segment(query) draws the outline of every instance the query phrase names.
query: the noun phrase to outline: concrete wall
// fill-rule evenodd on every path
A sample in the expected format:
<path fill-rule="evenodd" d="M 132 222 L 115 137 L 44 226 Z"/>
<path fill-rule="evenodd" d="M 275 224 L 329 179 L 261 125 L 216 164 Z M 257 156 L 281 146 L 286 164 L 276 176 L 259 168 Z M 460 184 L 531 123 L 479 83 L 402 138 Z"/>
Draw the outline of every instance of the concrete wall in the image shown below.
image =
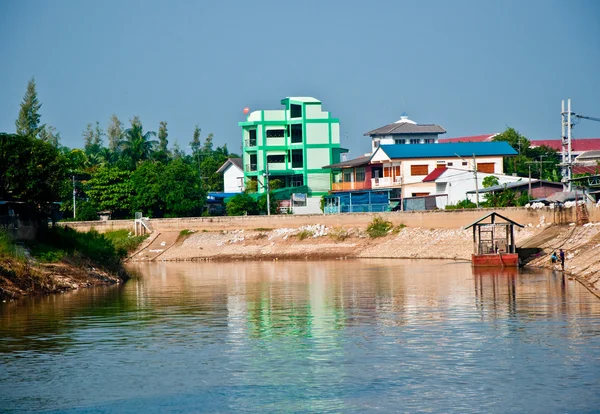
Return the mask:
<path fill-rule="evenodd" d="M 560 211 L 548 209 L 503 208 L 499 209 L 459 210 L 449 211 L 427 211 L 376 213 L 363 213 L 332 215 L 288 215 L 264 216 L 220 217 L 210 217 L 163 219 L 151 219 L 150 222 L 155 231 L 176 231 L 185 229 L 214 231 L 239 229 L 276 228 L 295 228 L 305 225 L 323 224 L 328 226 L 355 227 L 364 228 L 372 221 L 375 216 L 380 216 L 396 224 L 403 223 L 409 227 L 414 227 L 444 229 L 459 228 L 474 222 L 484 215 L 494 211 L 524 225 L 538 225 L 542 219 L 547 223 L 567 224 L 575 221 L 576 216 L 573 208 Z M 127 229 L 133 231 L 133 220 L 114 220 L 103 222 L 78 222 L 60 223 L 81 231 L 88 231 L 92 227 L 101 232 L 119 229 Z M 600 222 L 600 208 L 588 204 L 588 210 L 591 222 Z"/>

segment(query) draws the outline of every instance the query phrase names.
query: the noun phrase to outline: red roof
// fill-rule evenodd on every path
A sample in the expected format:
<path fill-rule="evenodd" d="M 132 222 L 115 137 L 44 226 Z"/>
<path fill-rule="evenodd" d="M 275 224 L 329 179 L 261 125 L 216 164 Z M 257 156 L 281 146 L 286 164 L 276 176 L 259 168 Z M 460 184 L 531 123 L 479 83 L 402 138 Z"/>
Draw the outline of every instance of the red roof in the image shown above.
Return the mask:
<path fill-rule="evenodd" d="M 572 138 L 572 150 L 579 152 L 594 150 L 600 150 L 600 138 Z M 558 151 L 562 151 L 561 139 L 546 139 L 542 140 L 531 140 L 531 147 L 537 147 L 543 145 L 548 146 Z"/>
<path fill-rule="evenodd" d="M 600 174 L 600 166 L 588 166 L 574 165 L 573 168 L 573 174 L 588 174 L 595 175 Z"/>
<path fill-rule="evenodd" d="M 442 175 L 447 169 L 447 167 L 437 167 L 428 175 L 421 181 L 426 182 L 434 181 Z"/>
<path fill-rule="evenodd" d="M 470 136 L 451 138 L 441 138 L 437 141 L 440 143 L 464 142 L 487 142 L 491 141 L 494 136 L 499 134 L 485 134 L 483 135 Z"/>

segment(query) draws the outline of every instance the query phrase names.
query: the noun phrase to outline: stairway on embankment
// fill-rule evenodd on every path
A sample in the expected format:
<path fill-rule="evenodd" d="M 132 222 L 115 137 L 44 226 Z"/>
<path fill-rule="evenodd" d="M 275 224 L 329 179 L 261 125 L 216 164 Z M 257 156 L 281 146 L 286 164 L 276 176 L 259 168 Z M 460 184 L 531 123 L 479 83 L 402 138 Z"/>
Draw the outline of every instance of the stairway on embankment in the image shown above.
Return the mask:
<path fill-rule="evenodd" d="M 151 235 L 149 239 L 129 257 L 129 261 L 151 261 L 156 260 L 166 251 L 175 245 L 180 236 L 180 232 L 160 232 Z"/>

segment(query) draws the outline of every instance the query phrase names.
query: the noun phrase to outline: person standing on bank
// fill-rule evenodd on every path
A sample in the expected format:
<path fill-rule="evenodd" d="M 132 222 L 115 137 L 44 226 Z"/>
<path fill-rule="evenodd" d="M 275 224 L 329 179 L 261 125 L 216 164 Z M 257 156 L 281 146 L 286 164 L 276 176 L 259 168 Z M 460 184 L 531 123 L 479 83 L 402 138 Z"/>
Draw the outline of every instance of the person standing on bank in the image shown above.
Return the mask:
<path fill-rule="evenodd" d="M 565 254 L 562 248 L 561 250 L 560 248 L 559 255 L 561 263 L 561 267 L 564 272 L 565 264 Z"/>

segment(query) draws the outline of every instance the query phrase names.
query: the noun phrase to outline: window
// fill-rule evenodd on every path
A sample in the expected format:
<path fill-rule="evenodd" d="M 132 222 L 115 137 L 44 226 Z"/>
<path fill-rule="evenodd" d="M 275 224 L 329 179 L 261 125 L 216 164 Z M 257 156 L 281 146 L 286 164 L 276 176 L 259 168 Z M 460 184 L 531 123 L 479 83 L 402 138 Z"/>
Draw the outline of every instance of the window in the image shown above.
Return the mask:
<path fill-rule="evenodd" d="M 394 171 L 395 177 L 400 177 L 401 175 L 401 166 L 394 166 Z"/>
<path fill-rule="evenodd" d="M 300 124 L 292 124 L 291 127 L 291 143 L 303 143 L 302 125 Z"/>
<path fill-rule="evenodd" d="M 304 184 L 304 177 L 301 175 L 296 175 L 291 177 L 291 185 L 292 187 L 296 187 L 303 186 Z"/>
<path fill-rule="evenodd" d="M 446 161 L 438 161 L 436 162 L 437 166 L 438 167 L 444 167 L 446 165 Z"/>
<path fill-rule="evenodd" d="M 383 177 L 391 177 L 391 167 L 387 166 L 383 168 Z"/>
<path fill-rule="evenodd" d="M 290 117 L 293 118 L 301 118 L 302 116 L 302 106 L 297 104 L 291 104 L 290 107 Z"/>
<path fill-rule="evenodd" d="M 266 131 L 267 138 L 279 138 L 284 137 L 284 129 L 271 129 Z"/>
<path fill-rule="evenodd" d="M 489 173 L 493 174 L 494 172 L 494 163 L 477 163 L 477 171 L 480 172 L 485 173 Z"/>
<path fill-rule="evenodd" d="M 453 166 L 453 162 L 449 162 L 448 161 L 447 166 Z"/>
<path fill-rule="evenodd" d="M 396 139 L 394 140 L 395 144 L 405 144 L 405 140 L 403 139 Z"/>
<path fill-rule="evenodd" d="M 365 181 L 366 177 L 365 168 L 363 167 L 356 169 L 356 180 L 357 182 L 361 182 Z"/>
<path fill-rule="evenodd" d="M 256 146 L 256 138 L 257 136 L 256 131 L 257 133 L 256 129 L 251 129 L 248 131 L 249 135 L 248 146 Z"/>
<path fill-rule="evenodd" d="M 379 140 L 376 140 L 373 142 L 374 148 L 378 148 L 380 144 Z"/>
<path fill-rule="evenodd" d="M 428 175 L 429 173 L 428 169 L 428 165 L 411 165 L 411 175 L 413 176 Z"/>
<path fill-rule="evenodd" d="M 418 192 L 416 193 L 412 193 L 412 197 L 422 197 L 427 196 L 430 194 L 427 192 Z"/>
<path fill-rule="evenodd" d="M 425 142 L 426 143 L 430 144 L 435 143 L 435 139 L 426 139 Z"/>
<path fill-rule="evenodd" d="M 420 143 L 420 139 L 410 139 L 410 144 L 418 144 Z"/>
<path fill-rule="evenodd" d="M 292 164 L 292 168 L 302 168 L 303 166 L 303 154 L 302 150 L 292 150 L 291 152 Z"/>
<path fill-rule="evenodd" d="M 464 161 L 462 162 L 462 166 L 467 166 L 468 164 L 468 162 Z"/>
<path fill-rule="evenodd" d="M 257 155 L 255 154 L 250 154 L 249 160 L 249 164 L 247 167 L 247 171 L 257 171 Z"/>
<path fill-rule="evenodd" d="M 267 155 L 267 162 L 270 163 L 284 163 L 285 161 L 285 155 L 281 155 L 277 154 L 279 155 Z"/>
<path fill-rule="evenodd" d="M 348 170 L 350 171 L 344 171 L 343 174 L 343 181 L 346 182 L 352 182 L 353 180 L 353 175 L 352 171 Z"/>

